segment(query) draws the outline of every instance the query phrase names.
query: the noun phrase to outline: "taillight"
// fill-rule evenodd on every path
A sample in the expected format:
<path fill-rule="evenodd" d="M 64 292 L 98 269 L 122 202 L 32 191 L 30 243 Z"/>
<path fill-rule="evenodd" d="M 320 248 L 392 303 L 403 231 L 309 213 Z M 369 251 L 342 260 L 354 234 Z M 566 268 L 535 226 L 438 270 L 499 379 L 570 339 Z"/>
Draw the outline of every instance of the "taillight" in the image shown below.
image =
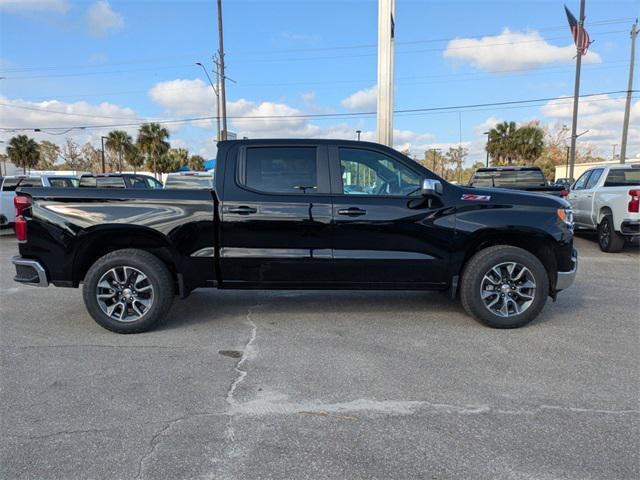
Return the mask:
<path fill-rule="evenodd" d="M 24 195 L 14 195 L 14 204 L 16 211 L 16 216 L 22 216 L 25 210 L 31 206 L 31 197 Z"/>
<path fill-rule="evenodd" d="M 628 204 L 628 212 L 635 213 L 639 213 L 640 209 L 640 189 L 633 189 L 628 191 L 628 193 L 631 198 Z"/>
<path fill-rule="evenodd" d="M 563 189 L 560 193 L 561 197 L 565 198 L 566 197 L 569 195 L 569 191 L 565 189 Z"/>
<path fill-rule="evenodd" d="M 16 236 L 18 242 L 23 243 L 27 241 L 27 223 L 23 215 L 26 209 L 28 209 L 31 205 L 31 197 L 23 195 L 16 195 L 14 198 L 14 204 L 16 211 L 16 217 L 14 227 L 15 232 Z"/>

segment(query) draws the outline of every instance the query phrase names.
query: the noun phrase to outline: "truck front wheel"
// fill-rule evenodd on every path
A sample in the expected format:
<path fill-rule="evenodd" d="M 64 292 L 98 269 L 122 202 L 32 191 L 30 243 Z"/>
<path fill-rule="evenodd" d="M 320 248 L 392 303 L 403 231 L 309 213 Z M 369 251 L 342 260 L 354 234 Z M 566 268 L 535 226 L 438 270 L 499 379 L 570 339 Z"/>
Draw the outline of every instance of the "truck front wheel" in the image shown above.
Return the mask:
<path fill-rule="evenodd" d="M 549 290 L 549 279 L 545 268 L 538 258 L 526 250 L 511 246 L 501 245 L 486 248 L 476 253 L 467 263 L 463 272 L 460 288 L 461 302 L 467 313 L 486 325 L 495 328 L 516 328 L 524 325 L 535 319 L 544 306 Z"/>
<path fill-rule="evenodd" d="M 169 270 L 160 259 L 148 252 L 135 249 L 123 249 L 106 254 L 95 262 L 86 274 L 83 289 L 83 297 L 87 310 L 96 322 L 104 328 L 119 333 L 139 333 L 150 329 L 166 316 L 171 306 L 174 295 L 173 283 Z"/>

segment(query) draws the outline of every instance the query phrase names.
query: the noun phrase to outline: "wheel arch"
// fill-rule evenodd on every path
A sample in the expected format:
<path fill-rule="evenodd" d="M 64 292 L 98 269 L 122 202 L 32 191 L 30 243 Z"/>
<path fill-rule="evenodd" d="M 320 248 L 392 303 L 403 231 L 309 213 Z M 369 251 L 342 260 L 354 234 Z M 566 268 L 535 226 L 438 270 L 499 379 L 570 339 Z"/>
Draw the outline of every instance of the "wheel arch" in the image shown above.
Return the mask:
<path fill-rule="evenodd" d="M 506 245 L 517 247 L 529 252 L 541 261 L 548 275 L 549 281 L 550 295 L 554 297 L 558 268 L 558 260 L 556 256 L 556 249 L 557 241 L 549 234 L 540 230 L 532 230 L 524 233 L 505 230 L 498 230 L 488 229 L 476 233 L 466 241 L 464 248 L 464 255 L 458 265 L 454 267 L 454 272 L 457 277 L 461 276 L 468 261 L 478 252 L 491 246 Z"/>
<path fill-rule="evenodd" d="M 147 227 L 130 225 L 126 226 L 120 225 L 101 225 L 82 234 L 78 249 L 74 256 L 72 272 L 74 286 L 83 281 L 88 270 L 98 259 L 110 252 L 122 249 L 131 248 L 146 251 L 158 257 L 168 268 L 174 280 L 179 283 L 180 267 L 179 255 L 166 236 L 157 231 Z"/>

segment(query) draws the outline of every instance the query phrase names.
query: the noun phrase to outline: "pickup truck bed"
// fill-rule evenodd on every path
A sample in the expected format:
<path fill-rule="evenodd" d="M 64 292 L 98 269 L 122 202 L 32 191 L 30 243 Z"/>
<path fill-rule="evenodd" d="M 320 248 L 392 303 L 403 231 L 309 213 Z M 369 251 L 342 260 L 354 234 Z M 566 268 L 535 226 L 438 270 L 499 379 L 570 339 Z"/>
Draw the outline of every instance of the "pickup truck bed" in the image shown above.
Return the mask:
<path fill-rule="evenodd" d="M 332 140 L 244 140 L 219 143 L 214 190 L 53 189 L 26 188 L 18 192 L 16 228 L 21 256 L 15 258 L 18 282 L 73 287 L 83 284 L 83 295 L 88 311 L 101 326 L 127 334 L 151 328 L 167 313 L 174 292 L 184 297 L 195 288 L 450 290 L 473 316 L 492 327 L 513 328 L 533 320 L 549 297 L 571 285 L 577 268 L 570 211 L 566 202 L 548 196 L 497 189 L 482 190 L 451 185 L 397 151 L 373 143 Z"/>

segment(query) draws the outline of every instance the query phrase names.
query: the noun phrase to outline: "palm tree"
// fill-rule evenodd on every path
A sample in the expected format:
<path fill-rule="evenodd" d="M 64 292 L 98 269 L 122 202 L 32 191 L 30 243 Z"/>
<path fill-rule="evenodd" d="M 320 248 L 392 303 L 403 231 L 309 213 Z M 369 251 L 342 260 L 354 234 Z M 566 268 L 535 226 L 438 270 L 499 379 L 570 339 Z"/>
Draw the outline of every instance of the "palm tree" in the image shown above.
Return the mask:
<path fill-rule="evenodd" d="M 106 138 L 105 145 L 106 149 L 110 151 L 112 154 L 116 154 L 118 158 L 118 170 L 122 172 L 123 156 L 128 145 L 132 144 L 132 138 L 127 132 L 120 130 L 114 130 L 109 132 Z"/>
<path fill-rule="evenodd" d="M 496 126 L 490 130 L 488 140 L 487 149 L 492 159 L 494 164 L 502 165 L 506 164 L 511 166 L 514 156 L 515 158 L 514 143 L 514 137 L 517 130 L 516 122 L 506 122 L 506 121 L 496 125 Z"/>
<path fill-rule="evenodd" d="M 138 168 L 144 164 L 144 157 L 141 152 L 138 146 L 134 143 L 130 143 L 125 146 L 124 156 L 126 163 L 132 166 L 135 174 Z"/>
<path fill-rule="evenodd" d="M 12 163 L 23 168 L 23 173 L 26 174 L 26 170 L 36 166 L 40 158 L 40 153 L 38 144 L 35 140 L 24 135 L 18 135 L 9 139 L 9 143 L 7 149 L 7 154 Z"/>
<path fill-rule="evenodd" d="M 202 156 L 198 155 L 195 155 L 191 156 L 188 162 L 189 169 L 193 171 L 202 171 L 204 168 L 205 160 Z"/>
<path fill-rule="evenodd" d="M 177 163 L 178 167 L 179 168 L 183 166 L 187 166 L 189 162 L 189 153 L 187 149 L 181 148 L 169 149 L 170 156 L 172 157 L 174 162 Z"/>
<path fill-rule="evenodd" d="M 147 156 L 147 165 L 151 164 L 154 174 L 157 178 L 157 171 L 156 164 L 158 157 L 165 154 L 169 149 L 168 136 L 169 138 L 169 131 L 157 123 L 149 123 L 141 125 L 138 135 L 137 142 L 141 151 Z"/>

